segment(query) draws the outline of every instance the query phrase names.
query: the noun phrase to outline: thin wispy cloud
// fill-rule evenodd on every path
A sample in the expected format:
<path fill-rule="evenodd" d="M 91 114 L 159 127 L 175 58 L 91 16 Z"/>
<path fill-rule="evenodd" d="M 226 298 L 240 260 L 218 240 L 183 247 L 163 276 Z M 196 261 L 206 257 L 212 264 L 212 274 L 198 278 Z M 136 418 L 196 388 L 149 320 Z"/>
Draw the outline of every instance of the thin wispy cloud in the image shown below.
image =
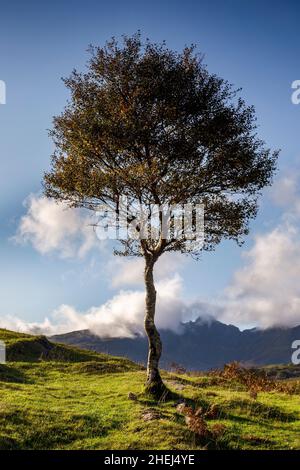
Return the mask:
<path fill-rule="evenodd" d="M 144 268 L 144 259 L 139 258 L 126 259 L 114 256 L 108 264 L 107 269 L 108 275 L 110 279 L 112 287 L 117 288 L 128 286 L 139 286 L 144 284 L 143 278 Z M 170 275 L 170 273 L 175 273 L 179 274 L 188 262 L 188 258 L 178 253 L 166 253 L 158 259 L 154 269 L 155 279 L 159 281 L 164 279 Z"/>

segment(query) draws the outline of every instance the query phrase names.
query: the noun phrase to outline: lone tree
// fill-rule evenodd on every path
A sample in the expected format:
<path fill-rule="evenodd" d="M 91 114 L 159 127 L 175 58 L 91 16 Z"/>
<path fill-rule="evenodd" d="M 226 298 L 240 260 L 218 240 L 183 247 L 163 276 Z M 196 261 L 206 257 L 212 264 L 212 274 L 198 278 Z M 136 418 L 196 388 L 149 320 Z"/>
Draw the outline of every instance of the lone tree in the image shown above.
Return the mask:
<path fill-rule="evenodd" d="M 142 43 L 139 32 L 132 37 L 124 37 L 121 45 L 113 38 L 103 47 L 92 48 L 87 73 L 73 72 L 69 78 L 64 80 L 71 93 L 71 100 L 61 115 L 55 118 L 51 133 L 56 146 L 51 169 L 44 177 L 44 190 L 46 196 L 66 203 L 70 206 L 98 210 L 99 204 L 106 204 L 125 220 L 119 198 L 127 196 L 126 224 L 134 222 L 137 236 L 120 239 L 121 248 L 116 254 L 126 256 L 143 256 L 145 261 L 144 275 L 146 294 L 145 329 L 149 343 L 146 389 L 157 396 L 164 392 L 164 386 L 158 369 L 162 348 L 160 337 L 154 323 L 156 299 L 153 271 L 156 261 L 165 252 L 178 251 L 198 257 L 201 250 L 212 250 L 223 238 L 232 239 L 241 244 L 248 231 L 249 220 L 255 217 L 257 210 L 257 198 L 263 188 L 271 183 L 276 164 L 277 152 L 272 152 L 257 138 L 254 109 L 246 105 L 232 85 L 207 71 L 200 56 L 194 52 L 194 47 L 187 47 L 180 54 L 168 49 L 165 44 Z M 187 205 L 203 204 L 205 212 L 204 243 L 197 243 L 197 226 L 193 209 L 189 213 L 195 239 L 193 244 L 184 227 L 178 234 L 178 220 L 171 208 Z M 153 207 L 159 207 L 155 236 L 149 232 L 149 221 L 153 214 Z M 143 207 L 143 218 L 137 215 L 136 207 Z M 170 229 L 167 236 L 163 226 L 168 220 Z"/>

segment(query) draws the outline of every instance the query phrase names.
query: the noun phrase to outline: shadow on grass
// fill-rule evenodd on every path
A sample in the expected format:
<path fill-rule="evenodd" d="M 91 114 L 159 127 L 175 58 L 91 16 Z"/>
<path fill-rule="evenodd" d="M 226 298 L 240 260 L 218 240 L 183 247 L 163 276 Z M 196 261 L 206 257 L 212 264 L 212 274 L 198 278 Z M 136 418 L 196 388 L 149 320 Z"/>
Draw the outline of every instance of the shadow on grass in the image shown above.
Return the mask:
<path fill-rule="evenodd" d="M 0 449 L 7 450 L 13 449 L 34 450 L 61 449 L 77 441 L 98 437 L 105 437 L 113 430 L 120 428 L 122 422 L 112 421 L 110 426 L 105 426 L 102 421 L 98 416 L 84 414 L 72 415 L 67 418 L 63 416 L 60 417 L 59 421 L 55 423 L 57 420 L 57 412 L 56 416 L 51 419 L 51 414 L 48 414 L 46 419 L 42 416 L 38 422 L 31 426 L 23 427 L 23 433 L 20 425 L 20 434 L 18 439 L 0 438 Z"/>
<path fill-rule="evenodd" d="M 8 422 L 10 426 L 12 425 L 19 428 L 31 426 L 28 418 L 23 410 L 14 407 L 8 408 L 5 407 L 4 409 L 0 408 L 0 423 L 1 429 L 6 429 Z M 0 450 L 11 450 L 22 449 L 19 441 L 13 437 L 5 433 L 0 436 Z"/>
<path fill-rule="evenodd" d="M 20 450 L 21 448 L 19 444 L 16 439 L 12 438 L 8 436 L 0 436 L 0 450 Z"/>
<path fill-rule="evenodd" d="M 279 407 L 267 405 L 260 402 L 247 400 L 241 400 L 235 399 L 229 401 L 224 408 L 225 415 L 232 419 L 236 418 L 230 413 L 226 413 L 227 409 L 231 410 L 236 409 L 246 413 L 251 416 L 261 418 L 265 420 L 277 420 L 283 422 L 292 422 L 298 420 L 297 414 L 293 413 L 289 413 L 282 410 Z"/>
<path fill-rule="evenodd" d="M 27 378 L 19 369 L 13 367 L 6 364 L 0 364 L 0 382 L 17 383 L 32 383 L 32 381 Z"/>
<path fill-rule="evenodd" d="M 208 377 L 202 377 L 198 378 L 195 380 L 190 380 L 184 377 L 181 377 L 177 375 L 169 375 L 165 380 L 168 382 L 172 382 L 188 386 L 199 389 L 200 388 L 207 388 L 207 387 L 219 385 L 224 383 L 224 379 L 220 378 L 216 376 Z"/>

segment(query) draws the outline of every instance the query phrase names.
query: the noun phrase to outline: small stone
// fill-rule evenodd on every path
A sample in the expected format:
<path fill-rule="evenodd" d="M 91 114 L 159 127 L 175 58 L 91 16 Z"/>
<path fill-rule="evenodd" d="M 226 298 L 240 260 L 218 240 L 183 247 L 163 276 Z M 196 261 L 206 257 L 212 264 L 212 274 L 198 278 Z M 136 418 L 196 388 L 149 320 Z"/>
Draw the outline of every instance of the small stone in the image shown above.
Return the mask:
<path fill-rule="evenodd" d="M 144 421 L 148 421 L 158 419 L 162 418 L 161 417 L 161 413 L 153 409 L 146 409 L 146 410 L 142 412 L 141 416 Z"/>

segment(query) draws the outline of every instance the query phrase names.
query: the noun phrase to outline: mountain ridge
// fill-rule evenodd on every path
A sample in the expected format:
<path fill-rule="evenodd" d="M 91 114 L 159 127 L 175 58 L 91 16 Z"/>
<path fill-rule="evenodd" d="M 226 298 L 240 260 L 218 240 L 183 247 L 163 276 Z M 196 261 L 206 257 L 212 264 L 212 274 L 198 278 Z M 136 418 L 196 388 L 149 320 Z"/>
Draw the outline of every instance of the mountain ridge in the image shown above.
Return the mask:
<path fill-rule="evenodd" d="M 291 362 L 292 351 L 291 346 L 293 341 L 300 338 L 300 325 L 295 327 L 274 327 L 263 330 L 254 328 L 241 331 L 236 325 L 228 325 L 216 320 L 205 321 L 198 319 L 182 324 L 182 333 L 175 333 L 170 330 L 160 330 L 163 344 L 163 352 L 160 364 L 165 368 L 169 368 L 175 363 L 189 370 L 207 370 L 213 368 L 222 367 L 225 363 L 236 361 L 252 365 L 286 364 Z M 71 345 L 87 349 L 125 357 L 137 362 L 145 364 L 147 353 L 147 338 L 137 335 L 131 338 L 101 338 L 88 330 L 79 330 L 65 334 L 50 336 L 52 341 Z"/>

